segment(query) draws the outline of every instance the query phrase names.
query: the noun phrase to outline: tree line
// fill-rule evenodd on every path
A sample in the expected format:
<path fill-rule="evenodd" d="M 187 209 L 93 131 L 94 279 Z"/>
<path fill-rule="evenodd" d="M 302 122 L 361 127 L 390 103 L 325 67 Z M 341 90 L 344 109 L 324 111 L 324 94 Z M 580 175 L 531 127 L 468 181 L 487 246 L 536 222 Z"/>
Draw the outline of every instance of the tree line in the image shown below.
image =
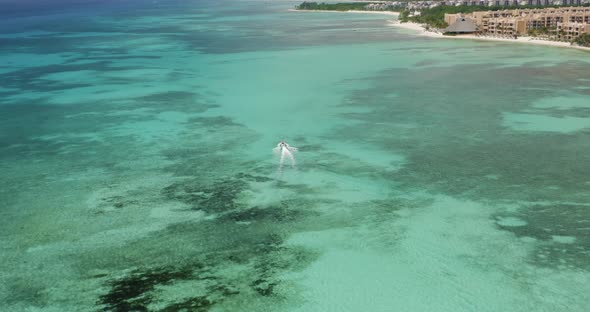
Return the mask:
<path fill-rule="evenodd" d="M 367 3 L 360 2 L 340 3 L 330 3 L 304 2 L 297 6 L 296 5 L 296 9 L 301 10 L 324 10 L 337 11 L 360 10 L 365 10 Z"/>

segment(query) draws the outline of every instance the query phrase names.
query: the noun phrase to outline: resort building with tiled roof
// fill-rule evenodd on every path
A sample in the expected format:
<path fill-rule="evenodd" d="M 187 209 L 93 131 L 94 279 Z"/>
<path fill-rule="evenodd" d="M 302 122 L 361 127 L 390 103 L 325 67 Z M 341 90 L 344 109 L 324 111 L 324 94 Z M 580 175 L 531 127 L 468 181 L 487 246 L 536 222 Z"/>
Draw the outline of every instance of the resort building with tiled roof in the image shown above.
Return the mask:
<path fill-rule="evenodd" d="M 520 36 L 535 33 L 556 39 L 570 41 L 584 33 L 590 33 L 590 7 L 559 7 L 557 8 L 542 8 L 489 11 L 478 11 L 467 14 L 445 14 L 445 22 L 450 25 L 454 24 L 458 19 L 469 18 L 477 25 L 479 33 L 490 35 L 509 36 L 519 35 Z"/>

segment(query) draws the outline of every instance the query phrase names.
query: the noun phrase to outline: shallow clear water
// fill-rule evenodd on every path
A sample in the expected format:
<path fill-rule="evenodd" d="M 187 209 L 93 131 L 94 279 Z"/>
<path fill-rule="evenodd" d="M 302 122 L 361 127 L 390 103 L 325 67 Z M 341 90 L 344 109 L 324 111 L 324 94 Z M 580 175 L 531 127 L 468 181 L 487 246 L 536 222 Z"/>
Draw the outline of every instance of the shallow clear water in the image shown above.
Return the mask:
<path fill-rule="evenodd" d="M 590 100 L 590 54 L 581 51 L 512 44 L 429 39 L 415 36 L 411 31 L 386 27 L 388 16 L 287 12 L 293 2 L 245 1 L 155 1 L 34 7 L 20 6 L 4 13 L 0 37 L 0 264 L 0 311 L 357 311 L 586 311 L 590 296 Z M 299 148 L 296 167 L 279 169 L 271 150 L 282 139 Z"/>

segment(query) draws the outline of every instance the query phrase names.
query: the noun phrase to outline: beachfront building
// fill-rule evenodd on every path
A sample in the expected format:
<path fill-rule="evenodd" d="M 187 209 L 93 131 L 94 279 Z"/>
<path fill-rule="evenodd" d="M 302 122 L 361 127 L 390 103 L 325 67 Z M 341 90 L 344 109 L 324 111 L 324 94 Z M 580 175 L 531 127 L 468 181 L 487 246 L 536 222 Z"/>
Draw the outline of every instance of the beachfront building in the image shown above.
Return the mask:
<path fill-rule="evenodd" d="M 470 19 L 465 17 L 461 17 L 445 29 L 445 33 L 456 34 L 472 34 L 476 32 L 478 28 L 474 21 Z"/>
<path fill-rule="evenodd" d="M 503 6 L 507 7 L 530 6 L 574 5 L 579 5 L 590 4 L 590 0 L 431 0 L 429 1 L 370 1 L 365 8 L 368 10 L 377 10 L 406 9 L 412 11 L 419 11 L 425 9 L 441 6 Z"/>
<path fill-rule="evenodd" d="M 489 11 L 479 11 L 468 14 L 445 14 L 445 22 L 450 25 L 462 18 L 468 18 L 474 21 L 478 28 L 479 32 L 486 35 L 501 36 L 513 36 L 533 34 L 554 39 L 571 41 L 583 33 L 590 33 L 590 7 L 561 7 L 559 8 L 542 8 Z"/>
<path fill-rule="evenodd" d="M 586 23 L 567 22 L 563 23 L 557 23 L 557 31 L 556 33 L 557 39 L 567 41 L 572 41 L 580 35 L 584 33 L 590 34 L 590 24 Z"/>

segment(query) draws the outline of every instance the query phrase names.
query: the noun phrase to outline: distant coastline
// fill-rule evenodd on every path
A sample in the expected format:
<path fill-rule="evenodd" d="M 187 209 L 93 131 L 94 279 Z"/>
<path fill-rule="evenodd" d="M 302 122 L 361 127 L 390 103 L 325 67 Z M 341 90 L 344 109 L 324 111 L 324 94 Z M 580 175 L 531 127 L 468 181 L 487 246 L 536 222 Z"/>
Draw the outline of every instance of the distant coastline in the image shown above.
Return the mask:
<path fill-rule="evenodd" d="M 451 36 L 446 36 L 438 32 L 429 31 L 421 24 L 410 22 L 402 23 L 397 20 L 389 22 L 388 26 L 397 27 L 416 31 L 417 35 L 434 38 L 449 39 L 462 39 L 497 42 L 518 43 L 549 46 L 556 47 L 571 48 L 579 50 L 590 51 L 590 47 L 585 47 L 573 45 L 567 42 L 544 40 L 533 37 L 522 36 L 515 39 L 498 38 L 494 37 L 471 35 L 471 34 Z"/>
<path fill-rule="evenodd" d="M 294 9 L 290 9 L 287 11 L 296 12 L 302 12 L 315 13 L 313 12 L 322 13 L 350 13 L 371 14 L 377 14 L 388 15 L 399 16 L 401 12 L 391 11 L 380 11 L 358 10 L 347 10 L 343 11 L 335 10 L 312 10 Z"/>
<path fill-rule="evenodd" d="M 428 30 L 422 25 L 417 23 L 409 22 L 402 23 L 398 20 L 393 20 L 388 23 L 388 26 L 401 28 L 415 31 L 416 35 L 442 39 L 461 39 L 497 42 L 517 43 L 567 48 L 571 48 L 586 51 L 590 51 L 590 47 L 585 47 L 573 45 L 567 42 L 552 41 L 539 39 L 532 37 L 521 36 L 516 39 L 497 38 L 493 37 L 469 35 L 446 36 L 441 33 Z M 367 14 L 380 14 L 398 17 L 401 12 L 389 11 L 381 11 L 349 10 L 345 11 L 329 10 L 311 10 L 289 9 L 290 12 L 319 13 L 344 13 Z"/>

